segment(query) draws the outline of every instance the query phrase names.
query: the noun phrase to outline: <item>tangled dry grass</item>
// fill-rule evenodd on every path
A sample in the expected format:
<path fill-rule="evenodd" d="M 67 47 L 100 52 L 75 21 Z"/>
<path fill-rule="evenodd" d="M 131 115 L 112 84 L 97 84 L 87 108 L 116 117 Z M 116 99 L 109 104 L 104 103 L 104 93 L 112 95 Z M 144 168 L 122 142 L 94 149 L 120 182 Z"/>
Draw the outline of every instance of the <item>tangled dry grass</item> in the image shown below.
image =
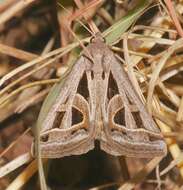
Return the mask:
<path fill-rule="evenodd" d="M 183 155 L 181 150 L 183 141 L 183 58 L 182 54 L 183 40 L 182 22 L 183 6 L 182 1 L 160 0 L 149 1 L 143 0 L 122 1 L 118 0 L 89 0 L 82 2 L 78 0 L 68 2 L 64 1 L 7 0 L 0 3 L 0 108 L 0 189 L 14 190 L 22 188 L 29 189 L 39 189 L 36 171 L 37 167 L 36 160 L 30 156 L 30 149 L 34 134 L 32 130 L 35 125 L 42 103 L 54 83 L 59 82 L 64 73 L 68 71 L 72 63 L 77 59 L 80 49 L 85 48 L 84 44 L 89 42 L 92 27 L 102 32 L 108 43 L 124 65 L 136 90 L 160 129 L 168 146 L 168 155 L 163 158 L 155 158 L 151 160 L 120 157 L 115 157 L 105 154 L 97 149 L 84 155 L 54 160 L 50 161 L 47 171 L 47 182 L 51 189 L 88 189 L 92 190 L 105 189 L 117 189 L 121 190 L 134 189 L 157 189 L 176 190 L 183 189 Z"/>

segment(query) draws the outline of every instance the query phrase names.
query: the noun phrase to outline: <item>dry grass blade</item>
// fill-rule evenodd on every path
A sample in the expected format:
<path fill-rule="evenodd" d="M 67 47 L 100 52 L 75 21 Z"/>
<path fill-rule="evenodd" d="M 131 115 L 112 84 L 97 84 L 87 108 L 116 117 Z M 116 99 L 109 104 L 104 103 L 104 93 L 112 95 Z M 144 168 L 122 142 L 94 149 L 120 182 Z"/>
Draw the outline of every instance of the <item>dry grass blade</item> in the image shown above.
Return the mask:
<path fill-rule="evenodd" d="M 37 171 L 37 161 L 35 160 L 31 162 L 24 170 L 20 175 L 16 177 L 13 181 L 6 189 L 7 190 L 18 190 L 22 188 L 27 182 Z M 48 160 L 44 160 L 45 163 Z"/>
<path fill-rule="evenodd" d="M 163 159 L 158 157 L 156 158 L 155 158 L 148 163 L 147 163 L 145 167 L 141 170 L 131 179 L 124 184 L 119 188 L 117 189 L 120 190 L 132 190 L 135 186 L 143 181 L 147 175 L 151 173 L 151 172 L 159 163 L 159 162 Z"/>
<path fill-rule="evenodd" d="M 23 134 L 22 134 L 14 141 L 3 151 L 1 152 L 0 157 L 1 159 L 3 155 L 4 155 L 16 144 L 20 139 L 21 138 L 30 131 L 30 128 L 27 128 L 24 132 Z"/>
<path fill-rule="evenodd" d="M 182 122 L 183 120 L 183 95 L 180 101 L 179 109 L 177 115 L 177 120 L 178 122 Z"/>
<path fill-rule="evenodd" d="M 2 1 L 0 5 L 0 12 L 3 12 L 5 10 L 14 3 L 18 1 L 19 0 L 5 0 L 7 1 Z"/>
<path fill-rule="evenodd" d="M 144 102 L 144 98 L 142 94 L 142 92 L 139 85 L 134 73 L 133 68 L 133 63 L 131 61 L 128 50 L 127 41 L 128 36 L 126 35 L 123 40 L 124 53 L 125 61 L 127 65 L 127 71 L 128 75 L 131 80 L 132 84 L 133 84 L 136 91 L 143 102 Z"/>
<path fill-rule="evenodd" d="M 0 135 L 0 162 L 4 163 L 0 170 L 0 188 L 11 190 L 21 189 L 25 184 L 27 188 L 41 188 L 34 185 L 40 185 L 42 190 L 51 189 L 57 185 L 57 189 L 73 188 L 78 190 L 91 187 L 90 190 L 109 189 L 127 190 L 134 189 L 163 189 L 183 189 L 182 183 L 183 175 L 183 158 L 181 148 L 183 144 L 183 87 L 182 83 L 183 61 L 183 41 L 180 37 L 183 33 L 179 22 L 183 23 L 183 6 L 181 2 L 169 0 L 161 1 L 150 0 L 116 1 L 109 2 L 101 0 L 84 1 L 78 0 L 64 2 L 25 0 L 8 0 L 0 3 L 0 29 L 1 33 L 0 54 L 0 76 L 0 120 L 2 124 Z M 110 155 L 104 155 L 104 162 L 100 163 L 99 158 L 103 151 L 95 150 L 81 156 L 74 157 L 74 161 L 67 158 L 51 162 L 47 178 L 51 187 L 47 187 L 44 175 L 40 149 L 40 131 L 42 119 L 38 120 L 36 140 L 38 144 L 35 148 L 35 154 L 38 158 L 25 168 L 31 154 L 22 156 L 20 152 L 26 148 L 28 152 L 32 138 L 29 134 L 21 138 L 28 130 L 26 126 L 34 126 L 42 102 L 54 83 L 56 87 L 63 82 L 72 68 L 73 62 L 81 49 L 86 50 L 85 43 L 91 41 L 86 37 L 100 30 L 106 41 L 106 45 L 116 45 L 110 48 L 117 53 L 116 57 L 122 62 L 137 92 L 143 101 L 147 98 L 147 106 L 162 134 L 167 144 L 169 152 L 163 162 L 160 162 L 162 158 L 156 158 L 148 162 L 144 159 L 136 159 L 127 158 L 119 160 L 115 157 L 108 159 Z M 89 158 L 90 154 L 97 155 L 97 164 L 104 166 L 97 171 L 91 164 L 95 157 Z M 30 184 L 26 182 L 39 170 L 40 184 L 34 177 Z M 14 146 L 20 138 L 24 143 L 20 150 Z M 54 101 L 50 101 L 48 106 L 45 110 L 49 109 Z M 11 172 L 23 164 L 25 165 L 19 170 Z M 74 179 L 75 166 L 80 168 L 76 170 L 76 179 Z M 82 161 L 75 165 L 75 158 Z M 60 40 L 63 47 L 58 49 Z M 56 5 L 62 3 L 60 10 Z M 82 84 L 83 90 L 88 84 Z M 44 23 L 51 23 L 52 28 Z M 117 160 L 116 169 L 113 161 Z M 71 175 L 66 176 L 71 168 Z M 12 129 L 17 132 L 16 138 Z M 11 161 L 5 164 L 6 159 Z M 151 177 L 156 175 L 156 180 Z M 80 45 L 80 48 L 73 49 Z M 47 15 L 49 11 L 53 13 Z M 58 166 L 62 170 L 57 170 Z M 43 16 L 45 20 L 41 20 Z M 75 39 L 76 43 L 72 43 Z M 156 167 L 159 163 L 160 167 Z"/>
<path fill-rule="evenodd" d="M 169 10 L 170 16 L 171 16 L 173 21 L 180 36 L 183 37 L 183 31 L 177 16 L 176 13 L 175 8 L 174 10 L 173 2 L 170 0 L 165 0 L 165 3 Z"/>
<path fill-rule="evenodd" d="M 40 62 L 44 61 L 53 56 L 57 56 L 57 58 L 51 58 L 53 59 L 46 61 L 49 62 L 48 65 L 50 64 L 59 57 L 60 57 L 65 54 L 71 50 L 75 47 L 79 45 L 79 43 L 77 42 L 72 44 L 71 44 L 68 46 L 63 48 L 59 48 L 50 52 L 45 55 L 39 57 L 25 64 L 10 72 L 6 75 L 0 79 L 0 85 L 1 87 L 4 83 L 15 75 L 22 71 L 23 71 L 28 68 L 40 63 Z M 4 93 L 6 90 L 4 89 L 0 91 L 0 94 Z M 33 73 L 39 70 L 39 69 L 36 69 Z M 44 67 L 39 68 L 41 69 L 42 68 Z M 88 40 L 87 38 L 86 40 Z M 47 64 L 46 65 L 47 67 Z M 31 73 L 32 75 L 32 72 Z M 11 85 L 12 87 L 12 84 Z"/>
<path fill-rule="evenodd" d="M 42 90 L 42 91 L 37 93 L 37 94 L 33 96 L 26 100 L 28 101 L 24 102 L 23 102 L 18 105 L 14 112 L 16 113 L 20 113 L 19 114 L 23 112 L 23 111 L 29 107 L 38 103 L 44 99 L 49 92 L 50 90 L 50 88 L 46 88 L 48 89 Z"/>
<path fill-rule="evenodd" d="M 36 1 L 34 0 L 25 0 L 27 1 L 23 0 L 18 1 L 16 4 L 15 4 L 10 7 L 10 8 L 3 12 L 0 16 L 0 25 L 2 25 L 3 24 L 11 18 L 17 13 L 23 9 L 28 6 L 32 3 Z"/>
<path fill-rule="evenodd" d="M 145 34 L 150 36 L 155 37 L 161 38 L 164 33 L 165 35 L 166 28 L 168 33 L 168 29 L 171 26 L 169 22 L 167 22 L 167 17 L 161 16 L 163 15 L 157 15 L 159 16 L 155 17 L 150 26 L 151 28 L 151 26 L 155 27 L 150 29 L 155 31 L 150 32 L 152 31 L 146 29 L 144 33 Z M 178 145 L 173 139 L 168 139 L 169 150 L 175 160 L 177 158 L 181 151 Z M 176 124 L 166 117 L 165 116 L 161 123 L 160 119 L 159 121 L 158 119 L 157 122 L 162 132 L 171 132 L 171 127 L 163 122 L 164 119 L 168 119 L 170 121 L 172 128 L 173 129 L 175 125 Z M 144 42 L 140 47 L 146 51 L 144 52 L 146 52 L 152 48 L 157 42 L 158 41 L 144 41 Z M 174 91 L 175 92 L 182 96 L 182 87 L 178 85 L 177 87 L 175 83 L 174 85 L 168 84 Z M 141 61 L 142 59 L 142 57 L 137 55 L 131 55 L 131 59 L 134 64 L 135 65 Z M 163 78 L 161 78 L 162 81 L 165 80 L 170 77 L 177 74 L 181 70 L 175 70 L 177 71 L 173 71 L 171 75 L 170 71 L 165 79 Z M 183 9 L 182 5 L 178 4 L 176 4 L 176 8 L 180 15 L 181 14 L 183 13 Z M 183 167 L 179 167 L 182 178 L 183 176 Z M 158 31 L 158 28 L 161 27 L 165 29 L 164 31 L 162 30 Z M 169 56 L 169 60 L 167 60 L 167 65 L 164 65 L 165 67 L 168 66 L 168 61 L 172 59 Z M 177 60 L 178 57 L 177 55 L 177 58 L 172 58 L 173 61 Z M 154 55 L 155 59 L 159 57 Z M 161 57 L 162 55 L 160 52 L 159 56 Z M 157 28 L 157 30 L 154 29 Z M 158 107 L 154 108 L 157 109 L 157 108 Z M 150 105 L 150 100 L 149 103 Z"/>
<path fill-rule="evenodd" d="M 46 84 L 52 84 L 60 81 L 58 80 L 60 79 L 50 79 L 48 80 L 38 81 L 28 84 L 22 86 L 17 89 L 3 98 L 2 100 L 1 98 L 0 104 L 0 108 L 4 107 L 7 103 L 8 100 L 19 93 L 25 89 L 30 88 L 34 86 L 36 86 Z"/>
<path fill-rule="evenodd" d="M 166 174 L 167 173 L 177 165 L 182 165 L 183 161 L 183 153 L 181 153 L 176 159 L 171 161 L 171 162 L 164 170 L 160 172 L 160 176 L 162 176 Z"/>
<path fill-rule="evenodd" d="M 32 157 L 30 153 L 26 153 L 18 157 L 12 161 L 5 165 L 1 167 L 0 168 L 0 178 L 3 177 L 16 169 L 21 166 L 31 161 Z"/>
<path fill-rule="evenodd" d="M 170 138 L 166 138 L 166 140 L 169 150 L 172 155 L 175 161 L 181 154 L 181 151 L 178 145 L 174 139 Z M 160 120 L 156 119 L 156 121 L 161 130 L 161 131 L 166 132 L 171 132 L 171 131 L 170 127 L 161 121 Z M 180 164 L 179 168 L 182 179 L 183 177 L 183 166 L 181 165 Z M 183 161 L 182 157 L 179 158 L 181 158 L 181 162 Z"/>
<path fill-rule="evenodd" d="M 180 39 L 178 40 L 170 47 L 169 48 L 164 54 L 157 65 L 156 64 L 156 68 L 153 71 L 149 84 L 147 100 L 147 107 L 150 113 L 152 112 L 152 101 L 153 97 L 154 89 L 157 83 L 157 81 L 159 77 L 161 71 L 166 63 L 166 62 L 173 53 L 180 48 L 183 47 L 183 39 Z"/>
<path fill-rule="evenodd" d="M 22 50 L 16 48 L 10 47 L 6 45 L 2 44 L 0 44 L 0 53 L 2 53 L 16 58 L 26 61 L 30 61 L 38 57 L 39 56 L 32 53 L 26 52 Z"/>

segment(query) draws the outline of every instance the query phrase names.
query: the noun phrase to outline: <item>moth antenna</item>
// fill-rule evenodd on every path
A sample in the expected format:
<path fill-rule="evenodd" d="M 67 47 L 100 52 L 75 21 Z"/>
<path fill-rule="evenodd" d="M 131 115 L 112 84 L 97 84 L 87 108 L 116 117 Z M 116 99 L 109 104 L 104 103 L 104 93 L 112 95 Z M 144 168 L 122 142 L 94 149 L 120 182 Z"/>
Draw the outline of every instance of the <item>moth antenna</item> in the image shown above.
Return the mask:
<path fill-rule="evenodd" d="M 91 30 L 81 21 L 77 18 L 74 19 L 77 21 L 80 25 L 81 23 L 81 27 L 82 25 L 92 36 L 93 34 L 92 30 Z M 58 4 L 61 8 L 65 9 L 63 10 L 65 11 L 71 15 L 71 12 L 64 7 L 63 5 L 58 2 Z M 75 18 L 71 17 L 70 21 L 75 20 L 73 19 Z"/>
<path fill-rule="evenodd" d="M 80 45 L 83 49 L 91 61 L 94 62 L 93 58 L 88 50 L 84 45 L 82 41 L 81 41 L 70 27 L 68 27 L 68 29 L 75 38 L 80 44 Z"/>
<path fill-rule="evenodd" d="M 98 29 L 93 21 L 92 22 L 91 20 L 92 24 L 89 24 L 89 25 L 91 29 L 91 30 L 83 23 L 78 19 L 76 17 L 76 21 L 80 23 L 92 36 L 95 36 L 96 33 L 100 33 Z M 84 50 L 88 57 L 92 62 L 94 62 L 93 59 L 93 58 L 90 53 L 87 49 L 83 44 L 81 41 L 74 32 L 68 25 L 67 27 L 68 29 L 74 37 L 79 42 L 81 46 Z M 57 4 L 67 12 L 70 14 L 72 13 L 64 7 L 64 6 L 59 3 Z"/>
<path fill-rule="evenodd" d="M 95 0 L 94 0 L 88 5 L 87 9 L 86 9 L 84 14 L 82 14 L 82 15 L 88 23 L 89 26 L 93 33 L 92 37 L 93 36 L 96 37 L 94 36 L 98 33 L 100 33 L 100 32 L 96 25 L 91 18 L 86 11 L 88 8 L 92 8 L 92 7 L 97 5 L 103 1 L 99 0 L 101 1 Z M 85 8 L 83 4 L 80 0 L 74 0 L 79 9 L 81 10 Z"/>

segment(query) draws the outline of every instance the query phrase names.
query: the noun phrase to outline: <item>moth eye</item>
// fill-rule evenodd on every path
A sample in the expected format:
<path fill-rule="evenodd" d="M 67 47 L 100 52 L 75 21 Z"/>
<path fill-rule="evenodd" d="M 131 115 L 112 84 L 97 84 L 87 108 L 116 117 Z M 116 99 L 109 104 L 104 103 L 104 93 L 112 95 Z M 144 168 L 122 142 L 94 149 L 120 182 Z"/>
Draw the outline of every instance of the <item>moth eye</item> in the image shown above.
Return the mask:
<path fill-rule="evenodd" d="M 100 35 L 92 36 L 90 39 L 90 43 L 92 43 L 96 41 L 96 39 L 100 38 L 99 39 L 103 42 L 106 43 L 106 39 L 99 34 Z"/>
<path fill-rule="evenodd" d="M 94 42 L 95 38 L 95 36 L 92 36 L 90 39 L 90 43 Z"/>
<path fill-rule="evenodd" d="M 117 124 L 125 126 L 125 109 L 123 108 L 121 109 L 115 114 L 114 118 L 114 122 Z"/>
<path fill-rule="evenodd" d="M 72 125 L 74 125 L 82 122 L 83 120 L 83 114 L 77 109 L 73 107 L 72 108 Z"/>
<path fill-rule="evenodd" d="M 101 38 L 104 43 L 106 43 L 106 39 L 103 37 Z"/>

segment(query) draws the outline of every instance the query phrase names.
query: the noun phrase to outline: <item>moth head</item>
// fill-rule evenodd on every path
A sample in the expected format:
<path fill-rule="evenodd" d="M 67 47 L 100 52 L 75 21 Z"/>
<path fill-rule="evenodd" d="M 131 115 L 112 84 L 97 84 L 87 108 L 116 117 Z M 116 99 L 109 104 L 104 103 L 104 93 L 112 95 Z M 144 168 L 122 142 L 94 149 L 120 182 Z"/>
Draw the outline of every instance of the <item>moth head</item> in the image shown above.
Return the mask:
<path fill-rule="evenodd" d="M 91 39 L 91 43 L 89 45 L 88 44 L 87 51 L 84 50 L 83 54 L 86 58 L 90 60 L 90 64 L 91 63 L 89 67 L 91 70 L 91 67 L 93 71 L 97 73 L 99 72 L 100 73 L 102 68 L 102 71 L 106 72 L 109 71 L 111 63 L 111 59 L 114 57 L 113 53 L 104 42 L 105 42 L 105 40 L 101 35 L 99 36 L 95 36 L 95 37 Z"/>
<path fill-rule="evenodd" d="M 97 33 L 93 36 L 91 37 L 90 42 L 91 43 L 95 43 L 99 41 L 104 42 L 102 43 L 106 43 L 106 41 L 104 37 L 103 37 L 101 33 L 97 32 L 99 33 Z"/>

